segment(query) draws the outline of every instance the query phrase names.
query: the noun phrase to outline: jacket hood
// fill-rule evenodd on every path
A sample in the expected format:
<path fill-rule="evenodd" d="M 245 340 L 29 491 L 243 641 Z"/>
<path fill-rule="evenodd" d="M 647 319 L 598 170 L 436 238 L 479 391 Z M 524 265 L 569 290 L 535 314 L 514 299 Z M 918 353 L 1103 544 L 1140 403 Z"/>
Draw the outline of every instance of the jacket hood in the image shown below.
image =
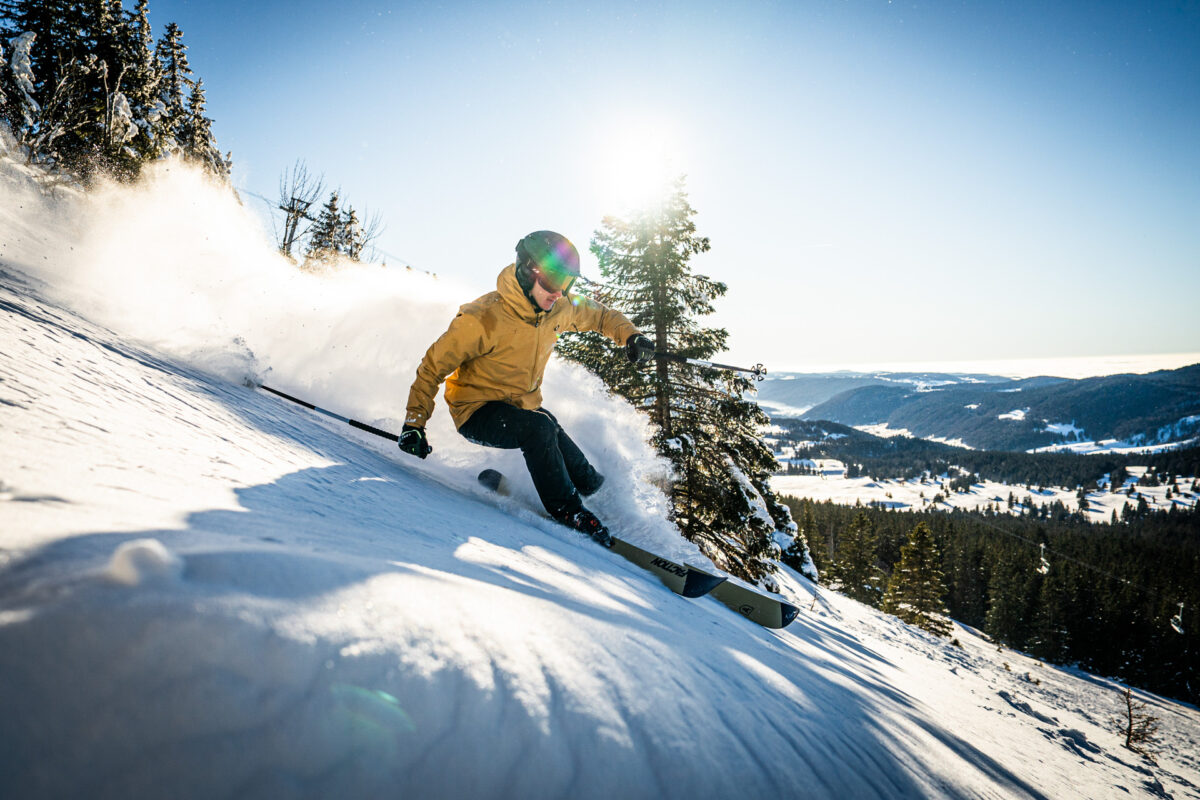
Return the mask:
<path fill-rule="evenodd" d="M 536 320 L 539 314 L 549 313 L 536 308 L 532 300 L 521 287 L 516 276 L 516 265 L 513 263 L 504 268 L 497 277 L 497 289 L 502 299 L 518 317 L 532 322 Z"/>

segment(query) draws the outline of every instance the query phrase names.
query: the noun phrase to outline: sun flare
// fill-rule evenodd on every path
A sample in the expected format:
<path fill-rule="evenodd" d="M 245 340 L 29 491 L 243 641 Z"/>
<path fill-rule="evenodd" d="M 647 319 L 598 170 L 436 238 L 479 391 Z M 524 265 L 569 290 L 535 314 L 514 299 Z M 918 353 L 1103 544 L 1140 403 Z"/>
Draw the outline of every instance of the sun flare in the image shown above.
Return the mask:
<path fill-rule="evenodd" d="M 644 208 L 661 201 L 668 193 L 671 182 L 678 170 L 678 145 L 666 126 L 646 122 L 633 122 L 609 131 L 597 144 L 598 155 L 594 160 L 598 193 L 606 208 L 615 213 Z"/>

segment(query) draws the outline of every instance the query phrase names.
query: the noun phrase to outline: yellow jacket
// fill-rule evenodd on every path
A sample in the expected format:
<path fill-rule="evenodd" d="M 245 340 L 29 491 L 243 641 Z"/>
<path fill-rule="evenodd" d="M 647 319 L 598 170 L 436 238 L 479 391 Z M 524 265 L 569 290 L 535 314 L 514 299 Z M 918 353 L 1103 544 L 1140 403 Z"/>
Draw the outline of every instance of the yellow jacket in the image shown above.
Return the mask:
<path fill-rule="evenodd" d="M 541 406 L 543 373 L 559 334 L 565 331 L 599 331 L 621 346 L 638 330 L 624 315 L 593 300 L 573 295 L 564 296 L 547 312 L 537 311 L 517 282 L 514 265 L 507 266 L 498 276 L 496 290 L 462 306 L 445 333 L 429 348 L 419 366 L 409 394 L 405 423 L 423 427 L 432 413 L 438 385 L 446 380 L 445 398 L 456 427 L 461 427 L 478 408 L 490 401 L 502 401 L 530 411 Z"/>

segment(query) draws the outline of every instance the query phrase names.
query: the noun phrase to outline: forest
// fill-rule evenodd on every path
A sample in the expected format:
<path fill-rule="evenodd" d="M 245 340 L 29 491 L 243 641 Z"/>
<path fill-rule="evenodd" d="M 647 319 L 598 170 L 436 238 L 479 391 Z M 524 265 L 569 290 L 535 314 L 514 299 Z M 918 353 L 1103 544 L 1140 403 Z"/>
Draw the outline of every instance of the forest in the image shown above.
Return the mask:
<path fill-rule="evenodd" d="M 219 152 L 207 112 L 204 85 L 190 67 L 181 29 L 171 22 L 156 42 L 148 17 L 148 0 L 138 0 L 134 11 L 125 10 L 120 1 L 87 3 L 39 0 L 0 0 L 0 116 L 30 160 L 73 173 L 87 182 L 105 175 L 127 180 L 137 177 L 143 166 L 167 154 L 175 153 L 227 180 L 232 158 Z"/>
<path fill-rule="evenodd" d="M 1200 446 L 1152 454 L 1130 454 L 1108 453 L 1089 455 L 1069 453 L 1033 453 L 1010 451 L 973 450 L 907 436 L 879 437 L 834 422 L 779 419 L 773 422 L 784 432 L 776 434 L 778 447 L 794 447 L 794 460 L 825 458 L 840 460 L 856 473 L 878 479 L 913 479 L 927 473 L 933 475 L 945 474 L 953 467 L 987 480 L 1029 486 L 1055 486 L 1070 490 L 1083 486 L 1096 486 L 1105 478 L 1131 466 L 1146 466 L 1160 476 L 1200 476 Z"/>
<path fill-rule="evenodd" d="M 1196 671 L 1200 648 L 1200 510 L 1149 513 L 1119 524 L 1092 524 L 1072 519 L 1042 520 L 970 512 L 898 511 L 782 497 L 806 538 L 825 585 L 877 606 L 884 586 L 899 560 L 902 546 L 918 523 L 924 523 L 934 535 L 945 591 L 945 612 L 956 621 L 985 632 L 997 645 L 1023 651 L 1051 663 L 1074 666 L 1194 703 L 1200 700 Z"/>

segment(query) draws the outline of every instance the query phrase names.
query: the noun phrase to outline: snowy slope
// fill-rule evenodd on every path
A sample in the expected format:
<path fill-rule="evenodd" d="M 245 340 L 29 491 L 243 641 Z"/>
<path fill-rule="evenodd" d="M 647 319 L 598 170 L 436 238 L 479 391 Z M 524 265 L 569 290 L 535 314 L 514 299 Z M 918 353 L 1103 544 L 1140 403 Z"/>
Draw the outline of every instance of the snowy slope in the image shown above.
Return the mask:
<path fill-rule="evenodd" d="M 237 308 L 192 309 L 186 337 L 150 337 L 144 318 L 123 329 L 122 292 L 136 287 L 73 272 L 71 246 L 98 255 L 78 233 L 90 219 L 58 205 L 17 216 L 7 204 L 0 217 L 0 466 L 0 797 L 685 797 L 1200 797 L 1200 711 L 1143 694 L 1163 723 L 1163 743 L 1157 767 L 1121 747 L 1108 722 L 1119 706 L 1116 684 L 1047 667 L 958 629 L 959 649 L 789 575 L 783 584 L 803 613 L 782 633 L 758 628 L 711 599 L 685 601 L 633 566 L 557 527 L 534 510 L 527 492 L 506 500 L 487 496 L 467 479 L 491 451 L 458 449 L 448 431 L 427 464 L 243 385 L 235 377 L 283 364 L 337 365 L 338 353 L 308 362 L 243 318 L 254 358 L 227 344 Z M 655 521 L 655 492 L 630 493 L 653 468 L 639 451 L 607 452 L 607 433 L 636 431 L 636 418 L 581 391 L 557 398 L 579 424 L 581 444 L 607 463 L 613 483 L 597 501 L 640 542 L 699 558 Z M 338 379 L 308 379 L 316 400 L 382 424 L 389 416 L 354 406 L 385 401 L 337 389 Z M 155 255 L 140 269 L 170 271 L 179 240 Z M 245 261 L 241 285 L 260 279 Z M 341 383 L 369 385 L 352 371 Z M 588 428 L 589 414 L 611 423 Z M 219 273 L 217 258 L 197 265 Z"/>

